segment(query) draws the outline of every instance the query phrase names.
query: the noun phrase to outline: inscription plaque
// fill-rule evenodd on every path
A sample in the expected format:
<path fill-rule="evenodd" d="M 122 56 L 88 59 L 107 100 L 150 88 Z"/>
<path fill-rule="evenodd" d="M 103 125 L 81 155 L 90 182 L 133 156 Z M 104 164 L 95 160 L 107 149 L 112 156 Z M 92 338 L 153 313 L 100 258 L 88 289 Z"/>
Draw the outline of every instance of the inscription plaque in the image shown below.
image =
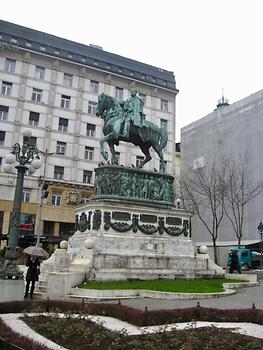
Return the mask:
<path fill-rule="evenodd" d="M 146 223 L 157 223 L 157 216 L 144 214 L 141 214 L 140 217 L 140 221 Z"/>
<path fill-rule="evenodd" d="M 131 214 L 127 212 L 123 212 L 115 211 L 113 212 L 112 213 L 112 219 L 117 220 L 127 221 L 131 220 Z"/>
<path fill-rule="evenodd" d="M 173 217 L 167 217 L 166 220 L 166 224 L 169 225 L 182 225 L 182 220 L 181 218 Z"/>

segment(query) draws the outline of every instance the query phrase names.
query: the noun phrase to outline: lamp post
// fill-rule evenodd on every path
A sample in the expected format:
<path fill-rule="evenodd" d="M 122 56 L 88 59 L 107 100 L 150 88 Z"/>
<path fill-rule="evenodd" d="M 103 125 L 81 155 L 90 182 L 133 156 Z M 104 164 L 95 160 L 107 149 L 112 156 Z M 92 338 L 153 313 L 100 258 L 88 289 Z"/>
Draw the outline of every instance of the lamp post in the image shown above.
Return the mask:
<path fill-rule="evenodd" d="M 5 260 L 0 271 L 0 279 L 14 279 L 23 280 L 23 274 L 20 270 L 17 264 L 17 254 L 19 234 L 20 219 L 21 213 L 22 200 L 23 186 L 25 173 L 27 170 L 32 174 L 35 170 L 40 168 L 41 164 L 38 153 L 38 149 L 34 146 L 27 144 L 20 146 L 19 142 L 13 145 L 13 150 L 6 158 L 6 163 L 4 167 L 4 171 L 14 173 L 14 168 L 17 169 L 17 175 L 14 198 L 13 206 L 10 218 L 8 237 L 8 244 L 6 248 Z M 27 129 L 23 131 L 23 136 L 31 137 L 31 131 Z"/>
<path fill-rule="evenodd" d="M 261 252 L 260 260 L 260 264 L 261 268 L 263 264 L 262 258 L 263 259 L 262 253 L 263 255 L 262 249 L 262 245 L 263 241 L 262 243 L 263 231 L 263 226 L 262 222 L 260 222 L 257 228 L 259 232 L 260 236 L 260 254 Z"/>
<path fill-rule="evenodd" d="M 38 181 L 40 188 L 41 195 L 40 196 L 39 210 L 37 224 L 36 230 L 37 232 L 37 240 L 36 245 L 39 246 L 40 244 L 40 235 L 43 234 L 44 229 L 43 218 L 43 202 L 44 198 L 47 198 L 48 194 L 48 185 L 46 182 L 46 178 L 47 158 L 55 153 L 51 152 L 48 152 L 48 149 L 46 149 L 45 152 L 39 150 L 39 152 L 43 157 L 44 155 L 44 167 L 43 176 L 39 177 Z"/>

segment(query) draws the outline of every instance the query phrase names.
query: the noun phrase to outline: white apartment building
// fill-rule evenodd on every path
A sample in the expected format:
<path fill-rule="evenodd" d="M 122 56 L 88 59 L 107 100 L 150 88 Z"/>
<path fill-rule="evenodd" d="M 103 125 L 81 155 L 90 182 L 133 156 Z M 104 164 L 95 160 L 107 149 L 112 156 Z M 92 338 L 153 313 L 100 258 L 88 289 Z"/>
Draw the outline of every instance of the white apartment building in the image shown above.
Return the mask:
<path fill-rule="evenodd" d="M 27 175 L 24 184 L 24 202 L 22 208 L 21 223 L 33 222 L 36 233 L 51 235 L 68 235 L 74 232 L 74 206 L 87 201 L 93 193 L 94 170 L 102 160 L 99 149 L 99 141 L 102 136 L 102 120 L 95 115 L 98 96 L 103 92 L 120 100 L 129 98 L 131 86 L 135 86 L 144 101 L 144 111 L 147 119 L 168 130 L 168 143 L 165 151 L 166 171 L 174 176 L 175 162 L 175 99 L 177 94 L 174 73 L 107 52 L 96 46 L 87 46 L 48 34 L 0 20 L 0 85 L 0 161 L 3 166 L 5 158 L 16 142 L 23 144 L 22 130 L 30 128 L 32 132 L 31 142 L 41 151 L 42 167 L 33 175 Z M 14 193 L 16 175 L 4 173 L 1 168 L 0 175 L 0 232 L 7 234 Z M 130 144 L 121 143 L 117 148 L 120 164 L 127 166 L 136 165 L 144 158 L 140 149 Z M 152 151 L 153 160 L 146 165 L 145 169 L 152 170 L 159 167 L 159 157 Z M 43 181 L 49 186 L 47 198 L 42 199 Z"/>

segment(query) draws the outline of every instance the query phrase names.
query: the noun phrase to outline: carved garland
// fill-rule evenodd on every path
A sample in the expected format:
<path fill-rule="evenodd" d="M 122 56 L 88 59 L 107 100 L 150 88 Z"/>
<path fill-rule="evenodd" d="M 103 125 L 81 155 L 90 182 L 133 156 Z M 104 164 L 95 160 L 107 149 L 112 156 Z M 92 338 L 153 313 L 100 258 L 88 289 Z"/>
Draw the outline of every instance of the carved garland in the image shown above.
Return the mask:
<path fill-rule="evenodd" d="M 122 222 L 112 222 L 111 219 L 111 213 L 109 212 L 104 212 L 104 228 L 106 231 L 110 228 L 118 232 L 127 232 L 132 229 L 134 233 L 138 231 L 138 228 L 142 233 L 146 234 L 151 235 L 157 232 L 161 234 L 166 233 L 169 235 L 174 236 L 178 236 L 182 234 L 187 237 L 188 233 L 186 225 L 181 229 L 177 227 L 170 227 L 172 226 L 165 227 L 164 222 L 164 218 L 160 217 L 158 222 L 158 226 L 157 227 L 153 225 L 147 224 L 145 224 L 139 225 L 138 215 L 133 214 L 132 218 L 132 222 L 133 223 L 129 224 Z"/>
<path fill-rule="evenodd" d="M 99 210 L 95 210 L 93 214 L 93 226 L 92 224 L 93 230 L 97 230 L 96 231 L 100 229 L 101 223 L 101 211 Z"/>
<path fill-rule="evenodd" d="M 169 226 L 165 226 L 163 217 L 159 217 L 157 226 L 149 224 L 139 224 L 139 215 L 135 214 L 132 215 L 132 223 L 130 224 L 123 222 L 111 222 L 111 212 L 104 212 L 104 230 L 106 231 L 111 228 L 118 232 L 127 232 L 131 230 L 135 233 L 139 230 L 144 234 L 151 235 L 158 232 L 162 235 L 164 232 L 171 236 L 176 236 L 183 235 L 186 237 L 188 236 L 188 232 L 189 224 L 187 220 L 184 220 L 182 229 L 175 227 Z M 88 216 L 83 212 L 81 213 L 80 218 L 76 215 L 75 230 L 82 232 L 91 229 L 91 216 L 93 212 L 89 211 Z M 93 214 L 92 226 L 93 230 L 99 230 L 101 226 L 102 218 L 102 214 L 100 210 L 95 210 Z"/>
<path fill-rule="evenodd" d="M 87 215 L 83 211 L 80 216 L 76 215 L 75 226 L 75 231 L 78 231 L 83 232 L 88 229 L 89 231 L 91 227 L 91 216 L 92 212 L 90 211 L 89 210 L 88 217 L 87 219 Z"/>

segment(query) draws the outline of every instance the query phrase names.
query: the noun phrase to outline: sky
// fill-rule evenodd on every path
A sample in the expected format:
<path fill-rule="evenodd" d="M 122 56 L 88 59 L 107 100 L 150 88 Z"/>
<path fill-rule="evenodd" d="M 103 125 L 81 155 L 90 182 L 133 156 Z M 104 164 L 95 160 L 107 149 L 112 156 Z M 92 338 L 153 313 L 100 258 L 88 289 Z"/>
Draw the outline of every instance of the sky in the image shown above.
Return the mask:
<path fill-rule="evenodd" d="M 131 1 L 123 0 L 85 0 L 63 1 L 47 0 L 40 2 L 29 0 L 13 0 L 1 2 L 1 19 L 48 33 L 87 45 L 92 44 L 102 46 L 104 50 L 174 72 L 176 81 L 176 85 L 179 90 L 176 100 L 176 142 L 180 141 L 180 129 L 185 126 L 205 116 L 214 110 L 218 101 L 222 96 L 222 91 L 231 104 L 256 92 L 263 88 L 263 0 L 135 0 Z"/>

